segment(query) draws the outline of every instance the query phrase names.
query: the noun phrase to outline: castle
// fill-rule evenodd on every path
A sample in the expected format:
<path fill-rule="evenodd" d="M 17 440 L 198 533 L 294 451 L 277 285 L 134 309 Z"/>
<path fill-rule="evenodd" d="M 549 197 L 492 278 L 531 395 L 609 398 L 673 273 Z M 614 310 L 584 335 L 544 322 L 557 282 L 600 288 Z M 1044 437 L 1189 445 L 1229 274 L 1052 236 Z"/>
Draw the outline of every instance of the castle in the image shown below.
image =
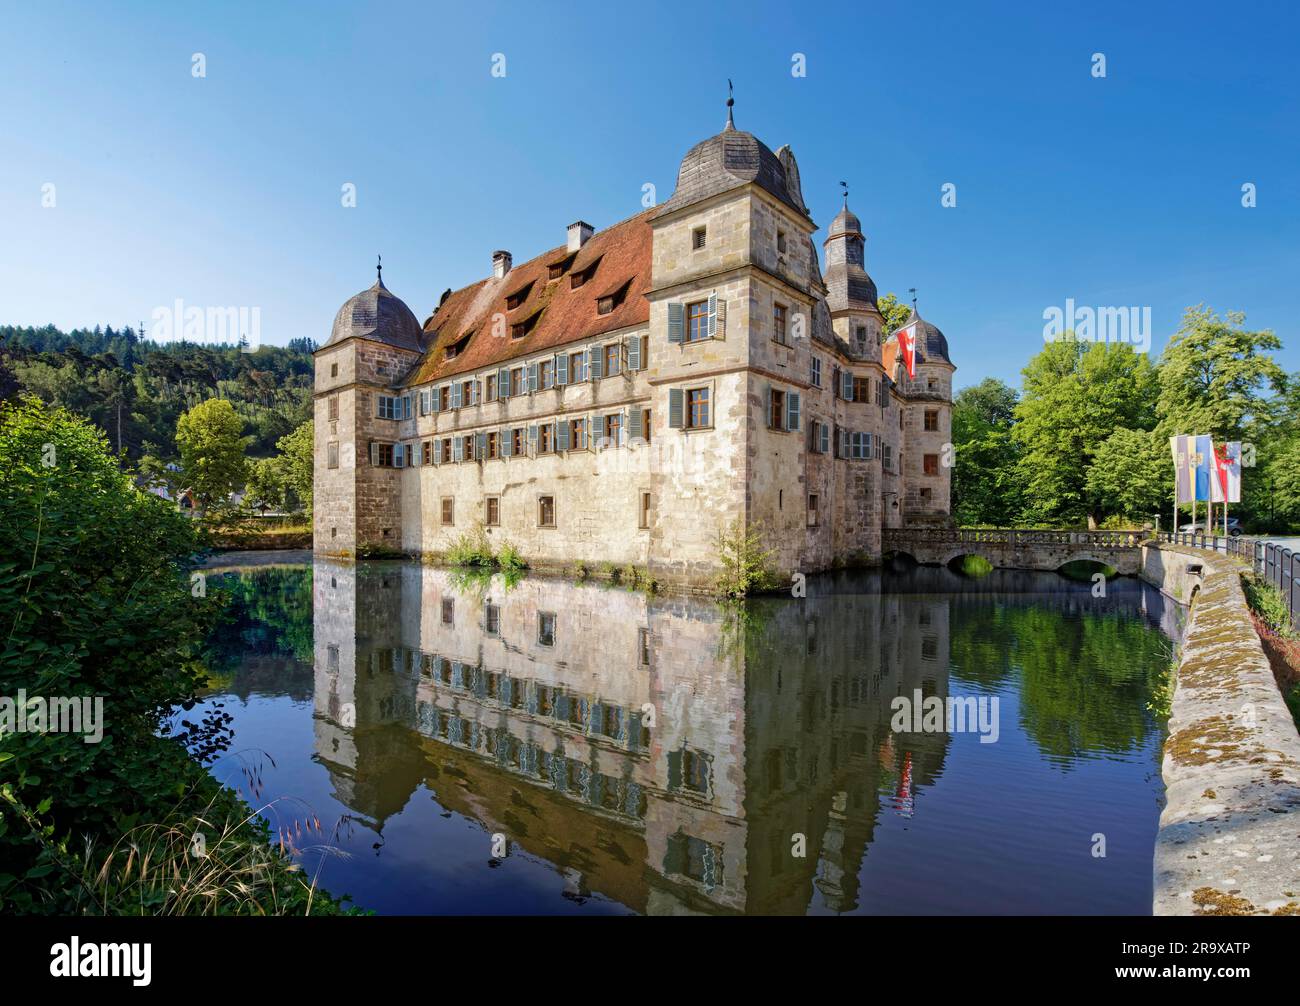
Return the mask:
<path fill-rule="evenodd" d="M 865 270 L 865 236 L 846 199 L 823 241 L 827 267 L 822 273 L 794 154 L 787 145 L 775 152 L 735 125 L 729 108 L 725 130 L 691 148 L 682 161 L 670 200 L 599 232 L 583 221 L 569 225 L 564 243 L 518 266 L 506 250 L 493 254 L 491 277 L 445 295 L 424 325 L 380 280 L 339 309 L 330 338 L 315 354 L 314 548 L 317 553 L 346 557 L 398 553 L 438 557 L 480 524 L 495 547 L 509 541 L 534 569 L 634 565 L 663 583 L 702 587 L 712 583 L 719 569 L 719 533 L 736 524 L 758 532 L 777 573 L 812 572 L 880 558 L 882 528 L 948 520 L 953 365 L 942 332 L 912 312 L 914 376 L 909 375 L 896 334 L 886 337 L 875 284 Z"/>

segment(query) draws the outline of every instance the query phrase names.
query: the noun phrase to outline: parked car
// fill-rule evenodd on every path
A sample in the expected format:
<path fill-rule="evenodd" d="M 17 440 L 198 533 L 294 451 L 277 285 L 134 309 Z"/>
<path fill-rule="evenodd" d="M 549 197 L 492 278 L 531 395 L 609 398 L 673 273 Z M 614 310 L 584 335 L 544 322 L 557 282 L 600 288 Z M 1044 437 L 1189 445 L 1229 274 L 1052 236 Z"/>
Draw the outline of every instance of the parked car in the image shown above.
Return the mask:
<path fill-rule="evenodd" d="M 1230 536 L 1237 536 L 1242 533 L 1238 518 L 1231 517 L 1227 518 L 1227 531 Z M 1196 523 L 1187 523 L 1179 527 L 1179 531 L 1187 533 L 1194 532 L 1205 532 L 1204 521 Z M 1222 534 L 1223 524 L 1221 520 L 1216 520 L 1211 531 L 1211 536 Z"/>

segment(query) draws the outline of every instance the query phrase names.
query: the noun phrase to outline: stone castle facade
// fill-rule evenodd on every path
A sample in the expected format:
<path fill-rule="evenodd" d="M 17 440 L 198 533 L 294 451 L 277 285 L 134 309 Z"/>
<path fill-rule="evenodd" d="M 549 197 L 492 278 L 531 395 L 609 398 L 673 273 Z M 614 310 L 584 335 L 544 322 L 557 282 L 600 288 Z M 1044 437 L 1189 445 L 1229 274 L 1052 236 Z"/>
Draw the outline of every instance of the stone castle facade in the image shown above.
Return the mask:
<path fill-rule="evenodd" d="M 394 553 L 437 557 L 480 523 L 495 545 L 509 541 L 534 569 L 636 565 L 661 582 L 704 587 L 718 574 L 718 532 L 736 522 L 759 531 L 778 571 L 808 573 L 880 557 L 882 527 L 946 522 L 949 514 L 952 366 L 943 333 L 914 314 L 915 378 L 908 377 L 895 335 L 885 338 L 875 285 L 865 270 L 865 236 L 846 200 L 823 241 L 827 269 L 822 273 L 794 156 L 788 146 L 774 152 L 752 135 L 736 129 L 729 116 L 725 131 L 693 147 L 681 162 L 675 194 L 665 203 L 597 233 L 583 221 L 569 226 L 565 243 L 516 267 L 508 251 L 495 252 L 491 277 L 446 294 L 423 325 L 380 281 L 344 304 L 315 360 L 314 550 L 347 557 Z"/>

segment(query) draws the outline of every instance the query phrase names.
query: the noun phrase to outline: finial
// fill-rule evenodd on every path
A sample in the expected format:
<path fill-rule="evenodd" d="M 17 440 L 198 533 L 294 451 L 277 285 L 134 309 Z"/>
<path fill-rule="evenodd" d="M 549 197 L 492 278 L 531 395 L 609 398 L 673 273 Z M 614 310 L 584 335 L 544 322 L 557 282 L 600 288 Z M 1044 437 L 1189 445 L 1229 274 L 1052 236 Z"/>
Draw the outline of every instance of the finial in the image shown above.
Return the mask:
<path fill-rule="evenodd" d="M 377 270 L 377 279 L 380 284 L 382 284 L 382 254 L 378 255 Z"/>
<path fill-rule="evenodd" d="M 848 210 L 848 205 L 847 201 L 848 197 L 848 183 L 842 180 L 839 183 L 843 190 L 843 199 L 844 209 Z"/>
<path fill-rule="evenodd" d="M 729 96 L 726 103 L 728 111 L 727 118 L 726 129 L 735 129 L 732 109 L 734 105 L 733 88 L 732 81 L 728 77 L 728 84 Z"/>
<path fill-rule="evenodd" d="M 917 288 L 909 288 L 909 291 L 912 295 L 912 305 L 913 313 L 917 314 Z"/>

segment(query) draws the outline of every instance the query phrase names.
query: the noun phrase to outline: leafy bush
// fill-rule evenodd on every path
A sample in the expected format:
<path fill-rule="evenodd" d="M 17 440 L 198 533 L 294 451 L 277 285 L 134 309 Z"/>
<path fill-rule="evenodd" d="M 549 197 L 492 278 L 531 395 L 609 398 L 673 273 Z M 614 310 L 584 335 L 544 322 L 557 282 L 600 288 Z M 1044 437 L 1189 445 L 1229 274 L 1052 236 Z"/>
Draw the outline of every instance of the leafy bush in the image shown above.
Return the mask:
<path fill-rule="evenodd" d="M 716 591 L 724 597 L 743 597 L 751 593 L 774 589 L 780 582 L 770 567 L 773 553 L 762 547 L 762 524 L 756 522 L 747 529 L 739 517 L 723 528 L 717 536 L 717 555 L 721 568 L 716 584 Z"/>
<path fill-rule="evenodd" d="M 86 874 L 131 829 L 153 825 L 173 827 L 215 807 L 222 821 L 243 821 L 248 811 L 233 793 L 218 786 L 176 737 L 165 736 L 173 707 L 191 708 L 207 677 L 201 646 L 219 611 L 218 594 L 188 576 L 189 561 L 201 546 L 197 526 L 169 503 L 138 490 L 110 453 L 105 436 L 86 420 L 26 396 L 17 404 L 0 405 L 0 568 L 0 628 L 8 640 L 0 660 L 0 697 L 103 698 L 103 739 L 96 744 L 74 733 L 9 732 L 0 737 L 0 911 L 71 913 L 111 910 L 85 883 Z M 249 843 L 258 840 L 254 829 L 245 828 Z"/>

